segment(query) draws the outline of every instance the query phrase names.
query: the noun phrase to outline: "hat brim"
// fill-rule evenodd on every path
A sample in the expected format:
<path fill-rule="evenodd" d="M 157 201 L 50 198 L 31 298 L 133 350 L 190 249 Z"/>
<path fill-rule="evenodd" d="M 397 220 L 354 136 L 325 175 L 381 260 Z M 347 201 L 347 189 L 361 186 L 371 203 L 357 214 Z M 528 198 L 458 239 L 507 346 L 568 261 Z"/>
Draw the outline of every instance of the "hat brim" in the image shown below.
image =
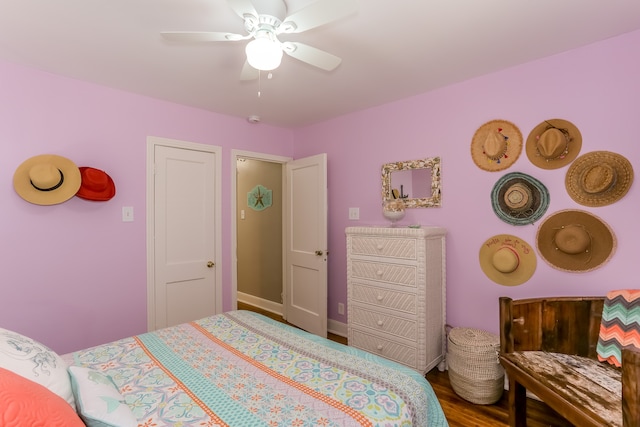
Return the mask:
<path fill-rule="evenodd" d="M 529 134 L 525 146 L 526 154 L 532 164 L 542 169 L 548 170 L 561 168 L 572 162 L 578 155 L 582 146 L 582 138 L 581 133 L 577 127 L 569 121 L 562 119 L 550 119 L 538 124 Z M 571 139 L 568 146 L 569 150 L 567 154 L 562 158 L 555 159 L 547 161 L 546 159 L 539 155 L 537 148 L 537 142 L 540 135 L 547 129 L 550 124 L 559 129 L 567 129 Z"/>
<path fill-rule="evenodd" d="M 503 170 L 509 168 L 519 157 L 522 151 L 523 138 L 521 132 L 517 126 L 511 122 L 504 120 L 492 120 L 480 126 L 476 131 L 472 139 L 471 146 L 471 156 L 474 162 L 479 168 L 490 172 Z M 503 158 L 498 161 L 490 159 L 484 154 L 483 145 L 489 133 L 498 128 L 502 128 L 502 133 L 509 138 L 506 152 Z"/>
<path fill-rule="evenodd" d="M 82 178 L 81 180 L 81 184 L 76 194 L 77 197 L 87 200 L 94 201 L 107 201 L 114 197 L 116 193 L 115 183 L 111 177 L 105 172 L 103 172 L 107 178 L 108 182 L 105 190 L 101 191 L 93 191 L 86 187 L 82 185 Z M 81 175 L 82 177 L 82 171 L 88 169 L 88 167 L 80 167 Z"/>
<path fill-rule="evenodd" d="M 594 151 L 583 155 L 577 158 L 569 168 L 565 178 L 565 186 L 568 193 L 573 200 L 582 205 L 592 207 L 597 207 L 609 205 L 619 200 L 625 196 L 629 190 L 632 184 L 634 176 L 633 168 L 631 164 L 626 158 L 619 154 L 607 151 Z M 604 162 L 616 170 L 616 180 L 613 188 L 608 191 L 598 194 L 594 194 L 586 192 L 580 182 L 581 177 L 584 172 L 593 166 Z"/>
<path fill-rule="evenodd" d="M 66 201 L 75 195 L 80 186 L 81 178 L 79 169 L 73 161 L 62 156 L 50 154 L 45 154 L 32 157 L 23 162 L 14 173 L 13 181 L 14 189 L 18 195 L 28 202 L 39 205 L 52 205 L 61 203 Z M 58 168 L 64 177 L 64 182 L 60 187 L 50 191 L 45 191 L 39 190 L 33 186 L 30 180 L 29 173 L 32 167 L 44 163 L 51 164 Z"/>
<path fill-rule="evenodd" d="M 518 172 L 513 172 L 504 175 L 497 181 L 492 190 L 491 195 L 493 209 L 497 216 L 503 221 L 509 224 L 518 226 L 532 224 L 543 216 L 546 212 L 550 202 L 550 198 L 548 190 L 544 184 L 532 176 Z M 512 184 L 520 183 L 528 187 L 531 191 L 533 198 L 532 206 L 530 212 L 513 213 L 503 204 L 505 193 Z"/>
<path fill-rule="evenodd" d="M 550 266 L 556 269 L 569 272 L 586 272 L 594 270 L 608 262 L 615 252 L 617 245 L 616 237 L 611 227 L 600 218 L 588 212 L 580 210 L 563 210 L 550 215 L 540 224 L 536 237 L 536 242 L 539 254 Z M 591 238 L 590 252 L 576 255 L 564 253 L 556 247 L 554 240 L 556 232 L 563 227 L 570 225 L 580 225 L 585 227 Z"/>
<path fill-rule="evenodd" d="M 487 277 L 498 284 L 506 286 L 515 286 L 523 284 L 531 278 L 537 267 L 537 259 L 535 251 L 528 243 L 516 236 L 505 234 L 501 234 L 492 237 L 485 241 L 481 247 L 479 253 L 479 260 L 481 268 Z M 496 251 L 505 245 L 509 246 L 518 253 L 519 261 L 518 269 L 510 273 L 502 273 L 493 266 L 492 259 Z"/>

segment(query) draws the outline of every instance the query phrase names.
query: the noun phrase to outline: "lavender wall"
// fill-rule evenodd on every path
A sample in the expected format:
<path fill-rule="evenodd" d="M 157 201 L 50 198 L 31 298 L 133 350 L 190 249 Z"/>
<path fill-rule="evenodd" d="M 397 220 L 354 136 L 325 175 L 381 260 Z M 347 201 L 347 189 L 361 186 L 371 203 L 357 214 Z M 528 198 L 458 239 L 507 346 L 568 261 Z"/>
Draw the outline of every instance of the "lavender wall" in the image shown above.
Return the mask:
<path fill-rule="evenodd" d="M 408 210 L 403 222 L 443 226 L 448 229 L 447 250 L 447 320 L 452 326 L 473 327 L 498 333 L 498 296 L 518 298 L 551 295 L 601 295 L 612 288 L 637 287 L 637 257 L 640 252 L 640 228 L 637 221 L 639 186 L 636 182 L 625 198 L 607 207 L 587 208 L 577 204 L 566 193 L 563 180 L 568 167 L 555 170 L 542 170 L 532 165 L 524 152 L 511 168 L 500 172 L 487 172 L 479 169 L 470 157 L 470 140 L 479 126 L 492 119 L 506 119 L 518 125 L 525 139 L 533 127 L 548 118 L 563 118 L 577 124 L 583 136 L 582 154 L 596 150 L 611 150 L 626 156 L 640 173 L 640 122 L 639 117 L 640 31 L 478 78 L 408 99 L 348 115 L 295 131 L 295 158 L 323 152 L 328 153 L 329 182 L 330 264 L 329 318 L 345 322 L 345 317 L 337 314 L 337 303 L 346 301 L 345 227 L 353 225 L 386 224 L 381 214 L 380 171 L 382 163 L 434 156 L 442 157 L 443 204 L 441 208 Z M 499 220 L 491 208 L 490 193 L 496 179 L 513 170 L 531 174 L 547 185 L 552 199 L 547 214 L 563 209 L 585 209 L 599 216 L 612 226 L 618 237 L 617 252 L 609 263 L 594 272 L 578 274 L 567 273 L 551 268 L 539 256 L 536 273 L 527 283 L 516 287 L 501 286 L 488 279 L 480 269 L 478 255 L 481 244 L 492 235 L 504 233 L 515 234 L 535 246 L 536 225 L 512 226 Z M 348 207 L 360 207 L 360 221 L 348 221 Z"/>
<path fill-rule="evenodd" d="M 346 302 L 345 226 L 385 223 L 380 212 L 380 170 L 382 163 L 441 155 L 443 167 L 443 208 L 409 210 L 403 223 L 437 224 L 447 228 L 447 306 L 449 323 L 455 326 L 476 327 L 497 332 L 497 297 L 503 295 L 515 296 L 602 294 L 612 288 L 635 286 L 635 258 L 640 249 L 640 230 L 635 219 L 638 201 L 638 184 L 634 184 L 626 197 L 612 206 L 587 209 L 606 220 L 618 234 L 617 254 L 605 267 L 589 273 L 571 274 L 552 269 L 539 258 L 537 271 L 528 283 L 507 289 L 484 277 L 477 260 L 480 245 L 493 234 L 511 233 L 535 245 L 536 226 L 514 227 L 501 222 L 492 211 L 489 196 L 492 186 L 502 173 L 521 171 L 535 176 L 549 188 L 552 197 L 548 213 L 567 208 L 583 208 L 570 199 L 563 186 L 566 168 L 548 171 L 533 167 L 524 153 L 510 170 L 492 173 L 482 171 L 470 160 L 469 149 L 472 134 L 485 121 L 500 118 L 516 122 L 525 137 L 542 120 L 557 117 L 573 121 L 583 133 L 583 152 L 606 149 L 625 155 L 638 170 L 640 157 L 638 108 L 640 64 L 637 53 L 640 31 L 422 95 L 293 131 L 248 123 L 242 120 L 129 94 L 0 62 L 0 143 L 3 149 L 0 159 L 0 266 L 0 326 L 30 335 L 62 353 L 143 332 L 146 327 L 145 172 L 146 138 L 150 135 L 223 146 L 223 224 L 230 224 L 230 148 L 297 157 L 328 152 L 330 240 L 329 318 L 346 323 L 346 317 L 337 314 L 337 302 Z M 75 198 L 61 205 L 45 207 L 27 204 L 12 189 L 12 175 L 18 165 L 29 157 L 50 152 L 68 157 L 77 163 L 107 170 L 117 183 L 117 196 L 107 203 L 94 203 Z M 224 309 L 230 309 L 230 229 L 223 227 L 223 257 Z M 121 206 L 134 206 L 136 220 L 132 223 L 121 222 Z M 348 207 L 360 207 L 360 221 L 348 221 Z"/>
<path fill-rule="evenodd" d="M 0 264 L 2 268 L 0 284 L 0 327 L 17 331 L 39 340 L 61 353 L 67 352 L 146 331 L 146 140 L 149 135 L 215 145 L 223 147 L 222 223 L 230 224 L 230 176 L 231 148 L 289 156 L 293 153 L 293 136 L 291 131 L 264 125 L 252 125 L 243 120 L 151 99 L 0 62 L 0 144 L 2 151 L 0 158 Z M 101 203 L 74 198 L 60 205 L 38 206 L 26 202 L 15 193 L 12 183 L 14 170 L 27 158 L 46 153 L 58 154 L 69 158 L 81 166 L 91 166 L 106 170 L 116 183 L 117 194 L 111 201 Z M 227 225 L 223 230 L 223 282 L 229 285 L 231 276 L 229 252 L 231 233 Z M 121 221 L 121 206 L 134 206 L 135 221 L 127 224 Z M 224 291 L 224 308 L 231 307 L 231 294 Z"/>

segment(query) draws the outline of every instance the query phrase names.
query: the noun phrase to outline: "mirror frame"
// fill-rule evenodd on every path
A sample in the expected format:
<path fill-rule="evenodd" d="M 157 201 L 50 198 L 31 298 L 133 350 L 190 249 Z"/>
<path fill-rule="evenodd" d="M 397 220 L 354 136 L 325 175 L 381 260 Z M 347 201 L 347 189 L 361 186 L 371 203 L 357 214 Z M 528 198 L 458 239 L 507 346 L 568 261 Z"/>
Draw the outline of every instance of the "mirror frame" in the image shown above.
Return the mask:
<path fill-rule="evenodd" d="M 423 207 L 425 208 L 441 206 L 441 161 L 440 157 L 432 157 L 417 160 L 389 163 L 383 165 L 381 174 L 382 180 L 382 196 L 383 202 L 391 198 L 391 173 L 395 171 L 422 169 L 431 169 L 431 197 L 421 198 L 408 198 L 404 199 L 406 208 L 414 208 Z"/>

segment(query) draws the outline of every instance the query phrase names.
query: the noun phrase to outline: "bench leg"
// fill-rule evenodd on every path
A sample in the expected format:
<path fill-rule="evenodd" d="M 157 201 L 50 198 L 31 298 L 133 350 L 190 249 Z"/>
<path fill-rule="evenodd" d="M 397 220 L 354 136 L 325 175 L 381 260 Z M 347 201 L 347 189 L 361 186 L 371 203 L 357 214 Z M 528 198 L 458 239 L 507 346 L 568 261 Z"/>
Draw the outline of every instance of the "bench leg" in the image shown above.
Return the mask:
<path fill-rule="evenodd" d="M 526 427 L 527 423 L 526 406 L 527 405 L 526 398 L 526 388 L 511 378 L 509 378 L 509 392 L 508 396 L 509 406 L 509 427 Z"/>

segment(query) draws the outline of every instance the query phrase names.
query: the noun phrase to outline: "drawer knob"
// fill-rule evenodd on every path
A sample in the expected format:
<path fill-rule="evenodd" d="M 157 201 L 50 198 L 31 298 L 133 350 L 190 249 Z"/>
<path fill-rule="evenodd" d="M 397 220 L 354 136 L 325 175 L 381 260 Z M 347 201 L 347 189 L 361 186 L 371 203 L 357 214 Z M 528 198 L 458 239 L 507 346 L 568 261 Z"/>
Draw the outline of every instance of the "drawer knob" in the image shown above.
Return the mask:
<path fill-rule="evenodd" d="M 376 297 L 377 301 L 381 301 L 383 300 L 383 296 L 381 295 L 379 295 Z"/>
<path fill-rule="evenodd" d="M 378 276 L 382 276 L 383 273 L 382 270 L 377 270 L 376 273 Z"/>
<path fill-rule="evenodd" d="M 378 244 L 376 248 L 378 249 L 376 250 L 380 250 L 379 251 L 383 249 L 385 247 L 381 244 Z"/>
<path fill-rule="evenodd" d="M 377 323 L 378 326 L 383 326 L 383 322 L 382 320 L 378 320 Z"/>
<path fill-rule="evenodd" d="M 378 344 L 376 348 L 377 348 L 378 351 L 382 351 L 383 347 L 382 344 Z"/>

